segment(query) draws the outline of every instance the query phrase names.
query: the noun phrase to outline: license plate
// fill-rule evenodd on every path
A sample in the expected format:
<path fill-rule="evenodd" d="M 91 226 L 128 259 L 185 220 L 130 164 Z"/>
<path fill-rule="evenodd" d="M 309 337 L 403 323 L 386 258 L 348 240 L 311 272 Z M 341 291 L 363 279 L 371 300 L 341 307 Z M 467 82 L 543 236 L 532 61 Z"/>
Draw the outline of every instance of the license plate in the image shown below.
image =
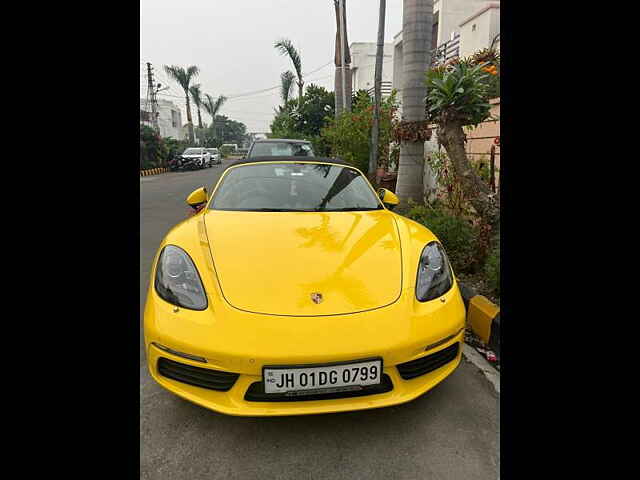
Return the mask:
<path fill-rule="evenodd" d="M 263 376 L 265 388 L 265 393 L 321 392 L 325 391 L 358 390 L 364 386 L 381 384 L 382 359 L 371 360 L 348 363 L 332 364 L 303 367 L 275 366 L 263 366 Z"/>

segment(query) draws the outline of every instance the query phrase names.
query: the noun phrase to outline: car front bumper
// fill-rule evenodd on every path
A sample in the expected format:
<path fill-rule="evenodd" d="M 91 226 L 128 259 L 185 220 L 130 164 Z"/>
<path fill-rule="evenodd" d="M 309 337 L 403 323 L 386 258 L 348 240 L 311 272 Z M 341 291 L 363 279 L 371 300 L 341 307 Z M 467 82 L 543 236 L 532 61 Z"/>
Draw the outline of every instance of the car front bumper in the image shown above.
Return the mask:
<path fill-rule="evenodd" d="M 409 402 L 430 390 L 453 372 L 460 363 L 464 334 L 463 330 L 449 341 L 425 353 L 418 358 L 436 353 L 458 343 L 459 347 L 455 358 L 439 368 L 409 380 L 403 380 L 397 366 L 384 366 L 383 373 L 389 376 L 393 387 L 389 392 L 352 397 L 322 400 L 284 401 L 271 402 L 267 401 L 249 401 L 245 399 L 246 392 L 253 383 L 262 381 L 262 375 L 240 374 L 230 390 L 223 392 L 191 385 L 162 375 L 158 369 L 158 359 L 164 358 L 184 364 L 202 368 L 212 368 L 210 365 L 184 358 L 164 351 L 151 344 L 147 347 L 147 360 L 149 371 L 154 380 L 169 391 L 185 399 L 209 409 L 225 414 L 241 416 L 280 416 L 331 413 L 378 408 Z"/>

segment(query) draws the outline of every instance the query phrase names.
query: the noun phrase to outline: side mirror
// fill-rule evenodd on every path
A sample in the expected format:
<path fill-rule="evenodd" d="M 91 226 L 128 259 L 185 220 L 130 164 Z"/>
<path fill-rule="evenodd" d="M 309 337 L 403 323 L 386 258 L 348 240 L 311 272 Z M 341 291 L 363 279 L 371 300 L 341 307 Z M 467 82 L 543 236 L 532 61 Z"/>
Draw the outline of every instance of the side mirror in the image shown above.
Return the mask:
<path fill-rule="evenodd" d="M 204 205 L 208 200 L 208 196 L 207 191 L 205 187 L 202 187 L 196 190 L 195 190 L 188 196 L 186 201 L 190 206 L 196 210 L 200 207 L 204 206 Z"/>
<path fill-rule="evenodd" d="M 399 204 L 399 200 L 397 196 L 389 190 L 381 187 L 378 191 L 379 198 L 388 209 L 392 210 Z"/>

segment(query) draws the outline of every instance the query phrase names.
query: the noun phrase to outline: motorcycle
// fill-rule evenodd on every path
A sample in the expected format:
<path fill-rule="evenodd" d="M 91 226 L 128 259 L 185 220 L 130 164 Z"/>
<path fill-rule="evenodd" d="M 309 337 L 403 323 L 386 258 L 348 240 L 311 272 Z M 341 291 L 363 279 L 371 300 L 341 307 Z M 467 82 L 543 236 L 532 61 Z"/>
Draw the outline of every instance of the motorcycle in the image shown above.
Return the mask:
<path fill-rule="evenodd" d="M 170 171 L 187 170 L 194 170 L 202 168 L 198 159 L 194 158 L 185 158 L 180 155 L 176 155 L 173 159 L 169 161 L 169 167 Z"/>

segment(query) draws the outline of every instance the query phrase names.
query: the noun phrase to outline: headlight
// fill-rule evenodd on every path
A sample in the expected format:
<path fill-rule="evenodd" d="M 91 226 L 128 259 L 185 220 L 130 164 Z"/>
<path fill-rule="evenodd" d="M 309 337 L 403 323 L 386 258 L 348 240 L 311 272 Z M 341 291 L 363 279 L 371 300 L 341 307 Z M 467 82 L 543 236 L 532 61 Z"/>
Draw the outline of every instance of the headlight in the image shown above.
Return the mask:
<path fill-rule="evenodd" d="M 196 310 L 203 310 L 207 308 L 207 301 L 204 289 L 198 273 L 192 261 L 186 252 L 177 246 L 169 245 L 162 250 L 158 260 L 154 285 L 158 295 L 169 303 L 189 309 Z"/>
<path fill-rule="evenodd" d="M 452 271 L 443 248 L 438 242 L 433 241 L 426 245 L 423 250 L 419 261 L 416 285 L 416 297 L 418 301 L 424 302 L 438 297 L 449 291 L 453 284 L 452 275 Z"/>

